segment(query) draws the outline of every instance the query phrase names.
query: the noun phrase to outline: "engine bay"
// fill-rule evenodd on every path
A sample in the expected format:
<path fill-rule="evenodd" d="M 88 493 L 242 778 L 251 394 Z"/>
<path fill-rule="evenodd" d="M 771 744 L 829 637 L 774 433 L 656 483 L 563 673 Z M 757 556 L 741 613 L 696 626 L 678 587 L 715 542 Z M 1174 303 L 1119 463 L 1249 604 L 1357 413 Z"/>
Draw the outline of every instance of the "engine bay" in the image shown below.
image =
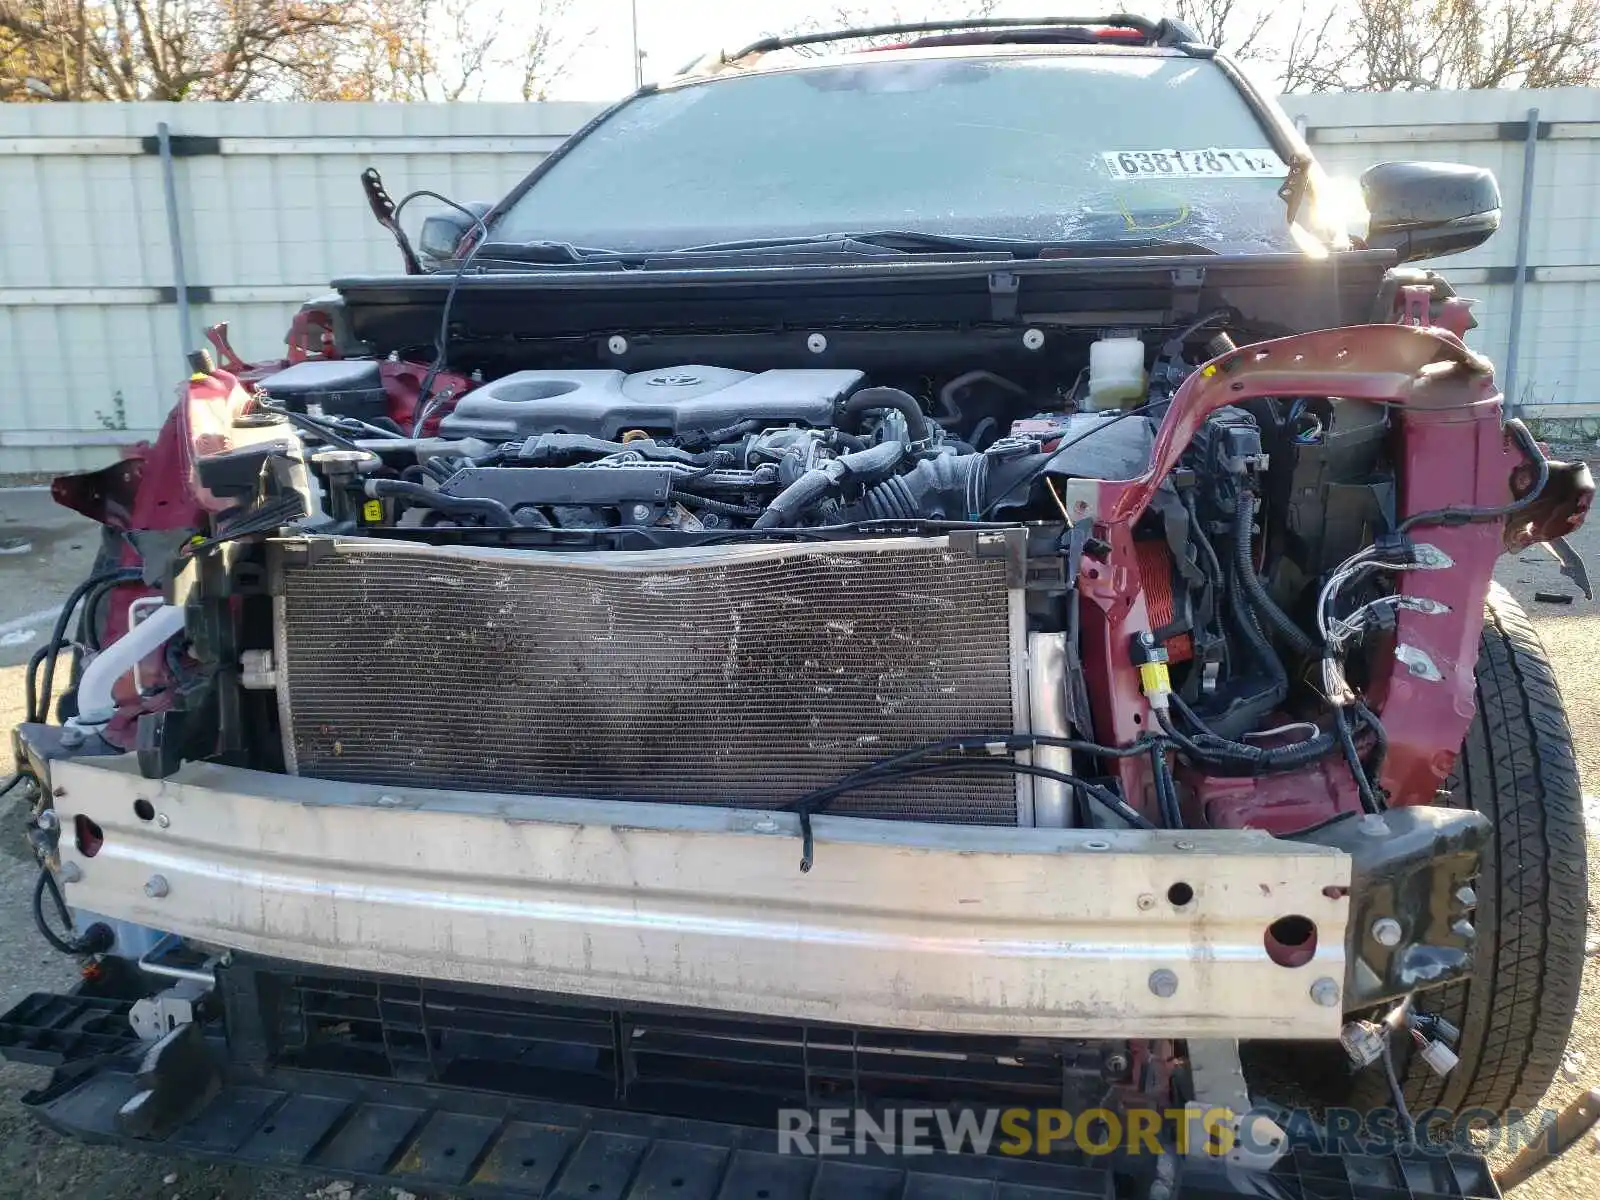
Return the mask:
<path fill-rule="evenodd" d="M 1256 342 L 1221 309 L 1183 326 L 1014 337 L 1007 353 L 841 366 L 820 333 L 821 367 L 751 363 L 749 349 L 674 362 L 665 338 L 645 370 L 580 364 L 573 348 L 491 367 L 330 355 L 228 372 L 200 359 L 173 447 L 186 456 L 199 508 L 144 571 L 166 576 L 160 621 L 93 660 L 72 695 L 80 723 L 113 747 L 147 746 L 143 768 L 156 779 L 197 758 L 340 780 L 789 809 L 935 821 L 1111 828 L 1260 828 L 1288 836 L 1339 817 L 1429 800 L 1451 768 L 1434 743 L 1470 718 L 1452 646 L 1477 629 L 1476 599 L 1503 544 L 1538 536 L 1526 511 L 1551 479 L 1550 465 L 1518 422 L 1502 422 L 1487 365 L 1449 335 L 1383 325 Z M 1409 408 L 1393 380 L 1427 379 L 1445 400 Z M 151 683 L 129 698 L 108 685 L 140 656 Z M 1344 376 L 1355 347 L 1390 371 Z M 1421 454 L 1471 462 L 1470 473 L 1426 470 Z M 620 336 L 601 345 L 601 362 L 635 350 Z M 1448 685 L 1415 695 L 1413 679 Z"/>
<path fill-rule="evenodd" d="M 946 379 L 927 397 L 872 381 L 864 371 L 825 368 L 748 371 L 696 363 L 630 373 L 617 370 L 519 370 L 482 384 L 451 400 L 427 439 L 365 424 L 370 405 L 349 400 L 381 389 L 376 363 L 346 365 L 345 378 L 309 391 L 299 381 L 309 362 L 266 377 L 256 386 L 265 403 L 317 442 L 315 412 L 340 424 L 367 457 L 359 465 L 366 498 L 393 502 L 394 525 L 428 527 L 465 525 L 523 529 L 677 531 L 804 528 L 886 519 L 980 521 L 1028 505 L 1031 476 L 1046 474 L 1125 478 L 1146 466 L 1160 405 L 1140 405 L 1141 420 L 1120 424 L 1125 408 L 1091 409 L 1088 369 L 1065 394 L 1037 391 L 991 371 L 973 370 Z M 349 520 L 348 496 L 331 487 L 325 494 L 330 516 Z M 346 464 L 322 454 L 320 464 L 340 476 Z M 426 492 L 386 483 L 425 485 Z"/>
<path fill-rule="evenodd" d="M 1224 397 L 1193 420 L 1177 397 L 1225 364 L 1259 360 L 1213 328 L 1214 316 L 1176 333 L 1109 330 L 1016 377 L 981 368 L 915 375 L 834 367 L 751 370 L 697 361 L 643 370 L 527 366 L 485 380 L 479 371 L 398 421 L 385 406 L 385 364 L 369 359 L 300 362 L 251 381 L 233 448 L 198 458 L 195 474 L 218 508 L 209 546 L 284 534 L 358 546 L 366 539 L 523 552 L 579 573 L 605 555 L 710 552 L 721 546 L 987 536 L 1013 530 L 1010 606 L 1019 611 L 1010 659 L 1061 676 L 1053 715 L 988 722 L 1026 751 L 1010 759 L 1041 796 L 1065 779 L 1070 800 L 1019 801 L 1014 820 L 1114 827 L 1262 826 L 1286 832 L 1384 805 L 1385 728 L 1370 697 L 1401 620 L 1443 616 L 1450 605 L 1400 589 L 1401 575 L 1451 564 L 1443 549 L 1399 535 L 1395 410 L 1368 399 L 1314 395 Z M 422 596 L 451 564 L 440 559 L 427 574 L 352 582 L 317 619 L 327 623 L 352 606 L 396 607 L 374 592 L 398 587 L 415 601 L 399 624 L 450 641 L 515 636 L 536 658 L 546 637 L 571 646 L 572 686 L 549 701 L 629 714 L 638 745 L 671 739 L 674 720 L 608 691 L 604 672 L 624 670 L 672 711 L 697 708 L 730 729 L 784 688 L 801 687 L 833 650 L 819 641 L 738 660 L 750 681 L 699 693 L 605 649 L 609 634 L 503 608 L 503 619 L 465 615 L 446 595 L 427 610 Z M 837 589 L 826 619 L 851 630 L 870 605 L 880 637 L 910 639 L 927 652 L 901 660 L 869 649 L 861 665 L 877 682 L 838 711 L 813 698 L 750 720 L 781 722 L 784 710 L 837 741 L 854 721 L 872 753 L 840 760 L 869 773 L 876 759 L 968 731 L 939 704 L 959 635 L 935 647 L 936 614 L 911 604 L 911 584 L 897 594 Z M 540 765 L 566 760 L 554 746 L 519 769 L 518 780 L 590 794 L 805 806 L 802 787 L 762 800 L 757 744 L 749 772 L 702 778 L 693 760 L 636 763 L 612 735 L 551 776 Z M 261 746 L 247 752 L 267 767 L 407 783 L 502 782 L 463 759 L 447 770 L 389 771 L 381 738 L 363 755 L 333 708 L 315 721 L 331 735 L 298 740 L 280 701 L 285 763 Z M 636 610 L 653 615 L 630 633 L 696 672 L 715 670 L 715 653 L 660 637 L 660 600 L 578 585 L 541 594 L 546 610 L 602 603 L 610 630 Z M 558 664 L 474 662 L 467 699 L 506 676 L 530 695 L 552 686 Z M 1124 523 L 1082 519 L 1083 493 L 1145 479 L 1149 493 Z M 287 657 L 281 611 L 239 634 L 245 655 Z M 942 820 L 935 807 L 897 807 L 887 783 L 867 781 L 886 796 L 881 805 L 840 800 L 841 811 Z M 771 611 L 726 634 L 777 645 L 796 624 Z M 382 640 L 340 671 L 376 680 L 394 661 Z M 703 621 L 761 601 L 705 591 Z M 795 780 L 828 781 L 803 746 L 795 748 Z M 387 724 L 413 746 L 431 739 L 400 712 Z M 411 667 L 446 676 L 459 664 L 448 658 Z M 883 717 L 905 706 L 930 718 L 921 724 Z M 830 668 L 856 682 L 857 668 L 843 657 Z M 834 570 L 867 570 L 838 551 Z M 1030 688 L 1013 668 L 1011 694 Z"/>

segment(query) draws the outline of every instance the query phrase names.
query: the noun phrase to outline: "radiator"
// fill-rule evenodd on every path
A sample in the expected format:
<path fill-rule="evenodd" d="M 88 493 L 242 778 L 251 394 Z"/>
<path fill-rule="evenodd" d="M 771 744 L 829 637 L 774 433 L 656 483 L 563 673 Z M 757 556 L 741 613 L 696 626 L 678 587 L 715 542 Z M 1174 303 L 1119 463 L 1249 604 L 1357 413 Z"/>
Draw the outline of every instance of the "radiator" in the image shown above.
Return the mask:
<path fill-rule="evenodd" d="M 1017 551 L 996 535 L 967 536 L 960 545 L 947 538 L 908 538 L 581 554 L 452 546 L 362 538 L 283 539 L 273 546 L 278 701 L 288 770 L 301 775 L 364 783 L 773 808 L 893 753 L 953 734 L 1004 732 L 1028 728 L 1027 648 Z M 1005 773 L 965 772 L 917 776 L 841 796 L 829 808 L 834 813 L 977 824 L 1032 824 L 1032 787 Z"/>

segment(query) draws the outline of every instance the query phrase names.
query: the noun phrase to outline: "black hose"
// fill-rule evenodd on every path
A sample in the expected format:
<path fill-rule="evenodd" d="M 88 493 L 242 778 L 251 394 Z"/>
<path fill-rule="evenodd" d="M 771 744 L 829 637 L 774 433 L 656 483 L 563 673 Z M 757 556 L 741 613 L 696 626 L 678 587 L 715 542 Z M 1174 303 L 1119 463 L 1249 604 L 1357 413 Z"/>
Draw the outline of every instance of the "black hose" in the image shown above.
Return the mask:
<path fill-rule="evenodd" d="M 1488 507 L 1456 506 L 1424 511 L 1407 517 L 1399 524 L 1398 532 L 1405 533 L 1418 524 L 1456 524 L 1479 520 L 1505 517 L 1525 509 L 1536 501 L 1548 484 L 1550 472 L 1549 462 L 1521 420 L 1512 418 L 1504 424 L 1522 448 L 1537 465 L 1537 474 L 1534 484 L 1523 496 L 1504 505 Z"/>
<path fill-rule="evenodd" d="M 839 456 L 835 461 L 843 467 L 847 476 L 853 481 L 865 484 L 875 483 L 889 475 L 907 455 L 909 447 L 896 439 L 876 444 L 864 450 L 851 452 Z"/>
<path fill-rule="evenodd" d="M 867 449 L 869 444 L 864 438 L 858 435 L 845 432 L 839 429 L 834 429 L 832 436 L 834 445 L 843 446 L 847 451 L 856 452 Z"/>
<path fill-rule="evenodd" d="M 143 580 L 143 571 L 137 568 L 122 568 L 91 576 L 76 587 L 63 604 L 46 647 L 43 677 L 35 701 L 28 714 L 29 720 L 35 722 L 46 722 L 51 704 L 56 663 L 60 647 L 67 644 L 66 633 L 73 611 L 90 591 L 106 582 L 130 582 Z"/>
<path fill-rule="evenodd" d="M 1229 572 L 1226 592 L 1227 606 L 1236 631 L 1252 654 L 1269 674 L 1276 699 L 1281 700 L 1288 695 L 1288 675 L 1283 663 L 1257 623 L 1254 613 L 1244 599 L 1242 586 L 1236 570 Z"/>
<path fill-rule="evenodd" d="M 37 713 L 37 671 L 46 654 L 53 650 L 57 651 L 70 645 L 66 640 L 44 645 L 35 650 L 30 657 L 25 673 L 25 721 L 32 723 L 44 719 Z"/>
<path fill-rule="evenodd" d="M 394 497 L 404 498 L 415 504 L 452 516 L 473 516 L 485 519 L 487 524 L 514 529 L 519 524 L 508 508 L 499 501 L 484 497 L 463 497 L 445 496 L 422 485 L 394 479 L 368 479 L 363 487 L 367 495 L 375 498 Z"/>
<path fill-rule="evenodd" d="M 888 476 L 906 456 L 909 448 L 904 442 L 893 440 L 879 443 L 866 450 L 841 455 L 822 466 L 808 470 L 771 500 L 753 528 L 764 529 L 790 524 L 831 492 L 837 490 L 848 480 L 871 484 Z"/>
<path fill-rule="evenodd" d="M 1335 738 L 1325 733 L 1282 747 L 1266 748 L 1228 740 L 1211 729 L 1179 695 L 1169 697 L 1172 707 L 1200 732 L 1200 738 L 1191 738 L 1177 729 L 1164 714 L 1157 714 L 1164 730 L 1192 760 L 1250 766 L 1259 771 L 1279 771 L 1297 768 L 1325 756 L 1335 748 Z"/>
<path fill-rule="evenodd" d="M 1226 577 L 1214 547 L 1201 522 L 1197 508 L 1197 504 L 1192 490 L 1183 490 L 1182 501 L 1190 519 L 1190 529 L 1201 550 L 1209 578 L 1216 587 L 1224 587 Z"/>
<path fill-rule="evenodd" d="M 297 493 L 288 493 L 278 499 L 238 514 L 226 521 L 219 521 L 216 526 L 217 532 L 211 537 L 186 543 L 180 550 L 180 557 L 191 558 L 210 549 L 236 539 L 273 531 L 291 523 L 305 515 L 304 502 Z"/>
<path fill-rule="evenodd" d="M 83 605 L 83 613 L 79 625 L 79 639 L 91 649 L 101 650 L 98 614 L 99 607 L 114 589 L 127 585 L 127 580 L 110 579 L 98 585 L 88 593 Z"/>
<path fill-rule="evenodd" d="M 803 474 L 774 497 L 753 526 L 757 530 L 788 525 L 797 519 L 800 513 L 811 507 L 835 488 L 837 482 L 834 476 L 821 468 L 813 468 Z"/>
<path fill-rule="evenodd" d="M 1201 550 L 1202 565 L 1212 589 L 1209 606 L 1210 610 L 1208 623 L 1222 642 L 1226 644 L 1225 621 L 1218 604 L 1219 594 L 1225 599 L 1227 591 L 1227 577 L 1213 544 L 1199 516 L 1195 495 L 1193 489 L 1184 489 L 1181 493 L 1183 504 L 1189 516 L 1190 534 Z M 1285 694 L 1287 694 L 1287 678 L 1285 674 Z"/>
<path fill-rule="evenodd" d="M 434 456 L 420 464 L 424 473 L 439 483 L 443 483 L 449 480 L 456 470 L 447 456 Z"/>
<path fill-rule="evenodd" d="M 689 492 L 674 489 L 671 494 L 673 499 L 681 503 L 686 507 L 726 515 L 750 518 L 759 516 L 764 512 L 761 508 L 737 504 Z"/>
<path fill-rule="evenodd" d="M 803 843 L 800 870 L 809 873 L 814 862 L 814 842 L 811 818 L 839 795 L 871 787 L 881 783 L 938 772 L 964 769 L 1025 775 L 1064 783 L 1103 804 L 1136 828 L 1153 831 L 1155 826 L 1128 804 L 1107 789 L 1071 774 L 1003 758 L 989 759 L 956 759 L 908 765 L 891 770 L 867 770 L 808 794 L 784 806 L 799 816 Z"/>
<path fill-rule="evenodd" d="M 1182 814 L 1176 791 L 1175 783 L 1166 760 L 1166 746 L 1156 743 L 1151 746 L 1152 767 L 1158 802 L 1164 822 L 1169 829 L 1183 829 Z"/>
<path fill-rule="evenodd" d="M 858 390 L 840 406 L 836 423 L 847 433 L 861 433 L 860 414 L 877 410 L 892 410 L 900 412 L 905 418 L 909 437 L 914 444 L 925 445 L 931 440 L 932 432 L 929 422 L 917 401 L 909 394 L 897 388 L 879 386 Z"/>
<path fill-rule="evenodd" d="M 1388 737 L 1386 731 L 1379 718 L 1364 701 L 1358 700 L 1354 706 L 1359 718 L 1373 734 L 1374 744 L 1365 767 L 1369 779 L 1377 780 L 1381 775 L 1388 751 Z"/>
<path fill-rule="evenodd" d="M 917 502 L 904 475 L 891 477 L 868 489 L 858 509 L 869 519 L 892 519 L 909 520 L 918 517 Z"/>
<path fill-rule="evenodd" d="M 262 406 L 263 411 L 283 416 L 291 423 L 315 435 L 331 445 L 366 455 L 371 453 L 335 428 L 312 416 L 289 409 L 276 404 Z"/>
<path fill-rule="evenodd" d="M 49 867 L 41 867 L 38 879 L 33 890 L 32 911 L 35 923 L 41 934 L 54 949 L 69 956 L 78 956 L 83 950 L 76 938 L 69 942 L 61 937 L 51 928 L 43 910 L 43 897 L 47 888 L 51 893 L 64 924 L 71 928 L 72 918 Z"/>
<path fill-rule="evenodd" d="M 1343 706 L 1335 704 L 1332 709 L 1338 743 L 1356 784 L 1364 810 L 1368 813 L 1382 812 L 1384 806 L 1377 796 L 1360 757 L 1349 718 Z"/>
<path fill-rule="evenodd" d="M 1255 571 L 1250 534 L 1254 502 L 1253 494 L 1241 486 L 1235 509 L 1235 565 L 1247 599 L 1255 611 L 1298 653 L 1308 656 L 1318 653 L 1321 648 L 1276 603 L 1266 591 Z"/>

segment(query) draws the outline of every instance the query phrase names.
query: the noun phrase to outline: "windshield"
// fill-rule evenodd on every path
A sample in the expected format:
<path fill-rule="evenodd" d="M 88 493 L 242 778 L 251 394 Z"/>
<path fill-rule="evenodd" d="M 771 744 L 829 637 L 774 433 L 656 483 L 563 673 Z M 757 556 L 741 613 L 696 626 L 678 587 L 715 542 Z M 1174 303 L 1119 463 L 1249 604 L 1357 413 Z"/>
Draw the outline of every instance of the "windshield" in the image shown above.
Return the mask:
<path fill-rule="evenodd" d="M 894 59 L 716 79 L 636 98 L 574 145 L 495 222 L 494 242 L 556 241 L 631 251 L 678 249 L 729 240 L 891 230 L 1049 242 L 1181 240 L 1224 251 L 1291 248 L 1279 185 L 1288 172 L 1250 108 L 1216 63 L 1187 57 L 1105 53 Z"/>

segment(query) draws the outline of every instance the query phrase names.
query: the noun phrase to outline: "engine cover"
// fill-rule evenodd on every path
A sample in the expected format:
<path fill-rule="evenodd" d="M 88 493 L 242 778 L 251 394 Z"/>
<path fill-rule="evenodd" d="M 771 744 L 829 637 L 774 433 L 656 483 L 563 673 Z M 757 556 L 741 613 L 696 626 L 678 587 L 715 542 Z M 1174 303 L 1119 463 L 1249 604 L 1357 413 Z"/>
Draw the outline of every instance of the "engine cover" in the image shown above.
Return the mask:
<path fill-rule="evenodd" d="M 796 423 L 819 427 L 831 425 L 838 402 L 862 384 L 861 371 L 841 369 L 784 369 L 753 373 L 713 366 L 689 365 L 631 374 L 616 370 L 531 370 L 515 372 L 467 393 L 439 426 L 443 436 L 505 440 L 547 433 L 576 433 L 614 440 L 627 430 L 641 429 L 660 435 L 721 428 L 752 418 L 767 424 Z"/>
<path fill-rule="evenodd" d="M 1022 605 L 1020 547 L 994 534 L 953 538 L 903 538 L 584 554 L 437 546 L 375 539 L 285 539 L 274 542 L 279 699 L 288 769 L 295 774 L 357 782 L 774 808 L 894 753 L 950 735 L 1027 729 L 1030 720 Z M 959 772 L 917 776 L 840 796 L 831 812 L 979 824 L 1032 824 L 1032 790 L 1009 775 Z"/>

